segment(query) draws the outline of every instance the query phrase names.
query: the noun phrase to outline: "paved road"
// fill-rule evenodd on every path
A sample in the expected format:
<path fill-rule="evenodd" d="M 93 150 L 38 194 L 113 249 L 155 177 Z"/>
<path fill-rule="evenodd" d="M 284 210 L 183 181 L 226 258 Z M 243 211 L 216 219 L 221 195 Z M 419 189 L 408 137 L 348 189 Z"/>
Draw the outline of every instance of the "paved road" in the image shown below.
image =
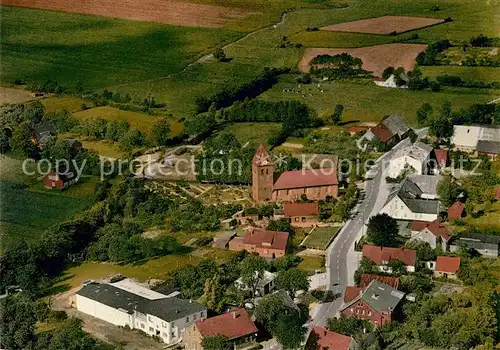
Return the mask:
<path fill-rule="evenodd" d="M 344 290 L 347 285 L 352 285 L 354 272 L 357 268 L 359 260 L 359 254 L 354 251 L 354 242 L 362 236 L 364 228 L 364 223 L 368 222 L 369 217 L 378 213 L 382 208 L 385 203 L 389 193 L 388 187 L 385 181 L 384 164 L 391 158 L 395 151 L 410 144 L 410 139 L 405 139 L 398 144 L 390 151 L 386 153 L 378 159 L 376 165 L 367 173 L 367 177 L 365 191 L 365 197 L 359 204 L 356 210 L 356 215 L 345 224 L 334 241 L 327 249 L 326 264 L 326 272 L 329 279 L 328 289 L 336 293 L 342 294 L 342 296 L 332 302 L 322 304 L 312 313 L 312 323 L 318 325 L 325 325 L 328 318 L 335 316 L 343 304 L 343 294 Z M 421 137 L 427 133 L 427 127 L 416 131 L 418 136 Z"/>

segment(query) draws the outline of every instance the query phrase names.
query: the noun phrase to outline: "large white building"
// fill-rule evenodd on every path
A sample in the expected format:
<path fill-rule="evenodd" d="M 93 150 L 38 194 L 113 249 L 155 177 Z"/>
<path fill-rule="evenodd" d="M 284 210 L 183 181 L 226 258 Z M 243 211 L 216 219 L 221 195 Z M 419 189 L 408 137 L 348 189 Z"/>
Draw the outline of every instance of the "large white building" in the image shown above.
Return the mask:
<path fill-rule="evenodd" d="M 387 171 L 387 175 L 393 178 L 398 177 L 406 168 L 410 167 L 414 169 L 414 174 L 421 175 L 427 175 L 432 165 L 430 161 L 433 148 L 429 145 L 419 141 L 418 141 L 411 145 L 403 148 L 396 153 L 389 162 L 389 166 Z"/>
<path fill-rule="evenodd" d="M 454 144 L 455 148 L 460 150 L 477 154 L 485 154 L 496 158 L 500 152 L 500 127 L 491 125 L 475 125 L 471 126 L 461 125 L 454 125 L 454 134 L 451 139 L 451 143 Z"/>
<path fill-rule="evenodd" d="M 394 218 L 400 220 L 414 221 L 414 220 L 430 222 L 437 220 L 439 213 L 443 208 L 441 206 L 437 197 L 437 184 L 441 178 L 440 176 L 420 175 L 416 175 L 407 178 L 401 183 L 396 186 L 390 194 L 386 203 L 380 213 L 385 213 Z"/>
<path fill-rule="evenodd" d="M 197 302 L 164 295 L 150 290 L 128 280 L 124 280 L 114 283 L 91 283 L 86 285 L 76 293 L 76 306 L 79 311 L 118 326 L 141 330 L 149 335 L 158 337 L 168 344 L 173 344 L 181 341 L 186 328 L 191 327 L 195 321 L 207 319 L 207 308 Z"/>

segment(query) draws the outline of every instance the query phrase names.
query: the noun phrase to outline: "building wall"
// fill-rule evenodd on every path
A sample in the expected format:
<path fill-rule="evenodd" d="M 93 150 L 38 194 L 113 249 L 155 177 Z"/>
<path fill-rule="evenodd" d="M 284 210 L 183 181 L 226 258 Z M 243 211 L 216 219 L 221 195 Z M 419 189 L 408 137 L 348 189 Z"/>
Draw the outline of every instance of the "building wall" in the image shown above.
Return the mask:
<path fill-rule="evenodd" d="M 385 273 L 392 274 L 392 268 L 391 268 L 385 264 L 378 266 L 378 268 L 380 271 Z M 415 266 L 413 266 L 409 265 L 411 266 L 406 266 L 406 271 L 409 272 L 415 272 Z"/>
<path fill-rule="evenodd" d="M 416 220 L 430 222 L 434 221 L 438 218 L 438 214 L 414 213 L 407 207 L 405 203 L 396 196 L 388 203 L 384 207 L 380 212 L 381 214 L 385 213 L 396 219 L 405 220 Z"/>
<path fill-rule="evenodd" d="M 273 188 L 274 180 L 273 176 L 274 172 L 274 165 L 258 166 L 252 165 L 252 198 L 257 202 L 267 201 L 271 200 L 273 192 Z"/>
<path fill-rule="evenodd" d="M 412 231 L 411 240 L 415 240 L 429 243 L 432 248 L 435 249 L 438 244 L 439 240 L 435 235 L 426 228 L 422 230 L 422 231 L 414 233 Z M 441 243 L 441 247 L 443 251 L 447 251 L 447 241 L 441 237 L 440 236 Z"/>
<path fill-rule="evenodd" d="M 338 198 L 338 185 L 332 185 L 330 186 L 323 186 L 291 189 L 274 190 L 272 196 L 273 201 L 283 202 L 290 201 L 294 201 L 300 198 L 302 194 L 305 194 L 309 200 L 324 200 L 327 196 L 331 196 L 334 198 Z"/>
<path fill-rule="evenodd" d="M 434 276 L 438 278 L 443 277 L 450 279 L 457 280 L 458 278 L 456 274 L 457 273 L 447 273 L 439 271 L 435 271 L 434 274 Z"/>
<path fill-rule="evenodd" d="M 497 249 L 478 249 L 473 247 L 469 247 L 474 249 L 483 256 L 488 257 L 498 257 L 499 255 L 499 250 Z M 450 252 L 454 252 L 458 251 L 459 247 L 459 244 L 462 244 L 467 244 L 463 241 L 459 241 L 459 242 L 460 243 L 458 244 L 450 245 Z"/>
<path fill-rule="evenodd" d="M 286 254 L 284 250 L 275 249 L 266 247 L 254 247 L 253 251 L 257 252 L 261 257 L 268 258 L 277 258 L 282 257 Z"/>
<path fill-rule="evenodd" d="M 44 177 L 43 182 L 45 188 L 50 189 L 54 188 L 58 189 L 62 189 L 65 187 L 63 182 L 60 180 L 58 176 L 52 174 L 48 174 L 48 175 Z"/>
<path fill-rule="evenodd" d="M 381 315 L 362 300 L 359 301 L 351 305 L 345 309 L 340 312 L 343 316 L 360 318 L 371 322 L 374 326 L 379 327 L 391 321 L 391 313 L 389 312 L 385 315 Z"/>
<path fill-rule="evenodd" d="M 411 157 L 406 156 L 402 156 L 397 158 L 390 161 L 390 165 L 388 171 L 388 176 L 395 178 L 399 176 L 404 169 L 407 164 L 416 170 L 415 174 L 422 175 L 427 173 L 424 167 L 425 162 L 423 163 Z"/>
<path fill-rule="evenodd" d="M 79 311 L 107 322 L 117 326 L 129 326 L 130 328 L 134 328 L 134 317 L 123 310 L 118 310 L 93 300 L 77 294 L 76 297 L 76 304 L 78 311 Z"/>
<path fill-rule="evenodd" d="M 289 218 L 292 227 L 310 227 L 318 225 L 319 221 L 317 217 L 315 216 L 294 216 Z"/>

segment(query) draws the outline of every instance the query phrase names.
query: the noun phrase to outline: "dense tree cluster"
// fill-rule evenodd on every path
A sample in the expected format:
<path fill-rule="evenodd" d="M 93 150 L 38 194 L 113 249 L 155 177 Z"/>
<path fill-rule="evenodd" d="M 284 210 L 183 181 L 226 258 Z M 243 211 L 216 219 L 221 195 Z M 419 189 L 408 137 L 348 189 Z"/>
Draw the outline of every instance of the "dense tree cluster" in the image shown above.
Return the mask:
<path fill-rule="evenodd" d="M 488 82 L 488 83 L 480 81 L 475 81 L 471 82 L 465 81 L 459 76 L 456 76 L 445 74 L 444 75 L 440 75 L 436 77 L 437 82 L 441 85 L 446 86 L 458 87 L 477 88 L 489 88 L 500 89 L 500 82 L 497 81 L 493 82 Z"/>
<path fill-rule="evenodd" d="M 397 245 L 397 235 L 399 231 L 397 221 L 393 218 L 386 214 L 379 214 L 374 216 L 370 217 L 367 228 L 367 236 L 370 242 L 378 246 L 384 246 L 389 247 Z"/>
<path fill-rule="evenodd" d="M 452 46 L 451 41 L 447 40 L 441 40 L 436 42 L 429 45 L 425 51 L 417 55 L 416 59 L 417 65 L 435 65 L 440 63 L 437 59 L 437 55 Z"/>
<path fill-rule="evenodd" d="M 362 69 L 363 63 L 361 59 L 352 56 L 346 53 L 335 55 L 331 55 L 325 54 L 319 55 L 312 59 L 310 63 L 311 67 L 311 74 L 323 77 L 327 77 L 331 79 L 335 79 L 351 77 L 366 77 L 370 75 L 366 70 Z"/>
<path fill-rule="evenodd" d="M 248 98 L 250 99 L 256 97 L 273 86 L 273 85 L 277 83 L 279 75 L 286 73 L 288 69 L 269 68 L 265 67 L 263 73 L 250 82 L 241 85 L 232 89 L 226 88 L 210 97 L 200 97 L 195 100 L 197 113 L 207 112 L 211 105 L 215 104 L 216 110 L 224 107 L 228 107 L 237 101 L 242 101 Z"/>

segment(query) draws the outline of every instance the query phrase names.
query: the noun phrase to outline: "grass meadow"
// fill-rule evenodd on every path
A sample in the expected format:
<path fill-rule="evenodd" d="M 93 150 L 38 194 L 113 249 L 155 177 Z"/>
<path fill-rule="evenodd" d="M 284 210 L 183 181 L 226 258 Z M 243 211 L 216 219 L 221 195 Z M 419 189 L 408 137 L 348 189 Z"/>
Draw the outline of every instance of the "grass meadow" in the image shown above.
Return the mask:
<path fill-rule="evenodd" d="M 235 123 L 227 126 L 223 131 L 233 133 L 240 143 L 243 145 L 249 141 L 253 146 L 257 147 L 261 143 L 265 145 L 269 146 L 268 141 L 271 135 L 275 134 L 280 131 L 281 127 L 281 123 Z"/>
<path fill-rule="evenodd" d="M 488 83 L 498 81 L 496 82 L 500 82 L 500 68 L 488 67 L 477 67 L 455 66 L 425 66 L 421 68 L 422 73 L 423 71 L 424 76 L 428 76 L 434 78 L 437 76 L 448 74 L 446 75 L 460 76 L 464 81 L 469 82 L 477 82 L 479 81 Z"/>
<path fill-rule="evenodd" d="M 323 94 L 314 85 L 310 85 L 311 91 L 306 93 L 305 99 L 295 92 L 283 92 L 283 89 L 293 88 L 297 90 L 298 85 L 291 74 L 282 78 L 278 84 L 258 98 L 270 101 L 289 100 L 296 99 L 299 95 L 301 100 L 315 109 L 319 115 L 325 115 L 333 112 L 334 104 L 341 104 L 345 107 L 342 117 L 343 121 L 358 120 L 362 122 L 379 121 L 386 115 L 395 114 L 401 114 L 411 125 L 416 125 L 416 111 L 425 102 L 429 103 L 437 111 L 444 101 L 450 101 L 455 109 L 469 106 L 474 103 L 487 103 L 500 95 L 500 91 L 491 89 L 444 88 L 441 92 L 434 93 L 429 90 L 417 91 L 411 91 L 404 89 L 394 89 L 375 86 L 373 82 L 363 80 L 347 82 L 330 82 L 322 83 Z"/>
<path fill-rule="evenodd" d="M 1 205 L 0 236 L 3 245 L 14 235 L 23 237 L 29 240 L 37 236 L 50 227 L 67 220 L 83 210 L 89 203 L 94 190 L 97 179 L 92 177 L 84 177 L 80 183 L 62 192 L 44 189 L 40 178 L 30 177 L 24 174 L 22 170 L 22 161 L 2 156 L 0 160 L 0 201 Z"/>

